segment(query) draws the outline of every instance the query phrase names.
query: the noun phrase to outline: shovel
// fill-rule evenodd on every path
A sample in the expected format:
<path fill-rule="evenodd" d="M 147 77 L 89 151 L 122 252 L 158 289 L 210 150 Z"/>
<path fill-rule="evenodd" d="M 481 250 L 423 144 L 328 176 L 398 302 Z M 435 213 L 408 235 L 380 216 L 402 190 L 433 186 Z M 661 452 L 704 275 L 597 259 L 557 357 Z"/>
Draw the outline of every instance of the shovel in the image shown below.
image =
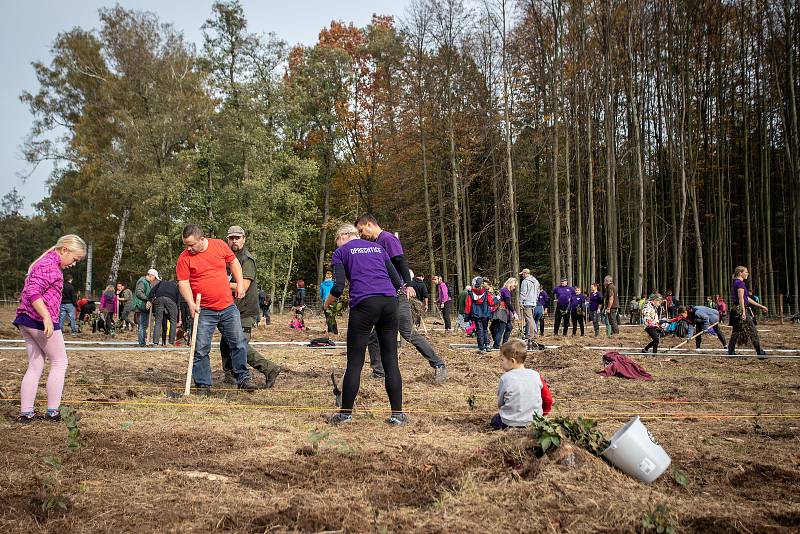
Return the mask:
<path fill-rule="evenodd" d="M 693 340 L 701 335 L 707 331 L 703 330 L 699 332 L 699 333 L 675 346 L 667 349 L 665 350 L 674 350 L 681 347 L 682 346 L 692 340 Z M 713 328 L 719 324 L 719 321 L 711 325 L 708 329 Z"/>
<path fill-rule="evenodd" d="M 189 354 L 186 380 L 185 385 L 184 396 L 190 396 L 194 354 L 195 355 L 197 333 L 199 320 L 201 295 L 199 292 L 196 297 L 196 301 L 197 311 L 194 316 L 191 340 L 191 344 Z"/>

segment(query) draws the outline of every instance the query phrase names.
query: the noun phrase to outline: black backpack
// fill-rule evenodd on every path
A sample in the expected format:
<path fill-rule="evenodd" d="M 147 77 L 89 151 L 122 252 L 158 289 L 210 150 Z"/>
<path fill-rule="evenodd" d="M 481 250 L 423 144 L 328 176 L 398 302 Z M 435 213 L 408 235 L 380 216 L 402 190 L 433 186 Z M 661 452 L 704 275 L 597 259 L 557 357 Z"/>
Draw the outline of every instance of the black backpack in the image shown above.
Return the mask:
<path fill-rule="evenodd" d="M 329 338 L 325 337 L 321 338 L 316 338 L 311 340 L 308 345 L 310 347 L 335 347 L 336 343 Z"/>
<path fill-rule="evenodd" d="M 449 282 L 445 282 L 446 287 L 448 292 L 449 298 L 455 300 L 457 296 L 457 295 L 454 291 L 453 285 Z"/>

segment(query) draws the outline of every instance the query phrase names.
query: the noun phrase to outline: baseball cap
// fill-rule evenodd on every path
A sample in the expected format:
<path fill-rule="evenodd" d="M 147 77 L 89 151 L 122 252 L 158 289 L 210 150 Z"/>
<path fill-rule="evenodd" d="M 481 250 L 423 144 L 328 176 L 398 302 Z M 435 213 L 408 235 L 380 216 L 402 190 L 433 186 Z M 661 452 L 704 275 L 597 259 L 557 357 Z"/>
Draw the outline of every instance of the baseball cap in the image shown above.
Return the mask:
<path fill-rule="evenodd" d="M 526 268 L 519 273 L 520 274 L 529 274 L 531 273 L 530 269 Z"/>
<path fill-rule="evenodd" d="M 161 279 L 159 274 L 157 270 L 150 268 L 147 272 L 148 275 L 152 275 L 153 276 L 157 279 L 159 280 Z"/>
<path fill-rule="evenodd" d="M 236 236 L 245 236 L 245 233 L 242 227 L 238 226 L 230 226 L 227 232 L 227 237 Z"/>
<path fill-rule="evenodd" d="M 566 277 L 562 277 L 560 280 L 561 282 L 568 281 L 568 278 Z"/>

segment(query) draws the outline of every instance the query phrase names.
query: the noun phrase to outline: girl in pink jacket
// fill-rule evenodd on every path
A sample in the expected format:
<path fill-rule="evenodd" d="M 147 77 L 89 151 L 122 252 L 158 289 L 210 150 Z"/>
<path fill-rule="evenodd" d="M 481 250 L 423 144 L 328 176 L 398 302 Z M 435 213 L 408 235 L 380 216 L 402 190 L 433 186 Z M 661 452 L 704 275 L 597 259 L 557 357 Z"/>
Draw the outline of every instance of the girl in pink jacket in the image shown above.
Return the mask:
<path fill-rule="evenodd" d="M 34 405 L 39 380 L 43 371 L 46 359 L 51 360 L 47 383 L 47 412 L 44 418 L 51 421 L 60 421 L 60 405 L 67 365 L 67 356 L 61 326 L 58 321 L 63 283 L 63 269 L 68 269 L 86 256 L 86 243 L 77 235 L 65 235 L 60 238 L 54 246 L 44 252 L 29 268 L 14 322 L 25 341 L 29 362 L 28 368 L 21 385 L 21 409 L 18 422 L 25 424 L 35 420 Z"/>

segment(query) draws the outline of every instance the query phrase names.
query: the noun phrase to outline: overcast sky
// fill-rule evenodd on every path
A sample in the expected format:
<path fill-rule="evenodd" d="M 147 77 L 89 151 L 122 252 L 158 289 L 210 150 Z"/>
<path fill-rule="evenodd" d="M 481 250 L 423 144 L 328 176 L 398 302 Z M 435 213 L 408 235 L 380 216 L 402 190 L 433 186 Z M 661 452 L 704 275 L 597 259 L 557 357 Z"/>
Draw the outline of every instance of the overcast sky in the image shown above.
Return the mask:
<path fill-rule="evenodd" d="M 50 165 L 41 165 L 24 184 L 18 176 L 32 170 L 22 157 L 20 147 L 30 129 L 31 115 L 18 98 L 22 91 L 36 92 L 39 88 L 30 62 L 39 61 L 49 63 L 51 46 L 58 33 L 75 27 L 96 28 L 98 24 L 97 10 L 116 3 L 88 0 L 7 0 L 2 2 L 3 16 L 0 20 L 0 140 L 0 197 L 16 186 L 25 198 L 25 214 L 33 213 L 31 205 L 46 196 L 46 181 L 52 169 Z M 256 33 L 272 33 L 291 44 L 301 43 L 312 44 L 316 41 L 319 31 L 333 20 L 351 22 L 360 27 L 369 23 L 373 13 L 401 17 L 410 0 L 242 0 L 250 31 Z M 155 11 L 164 22 L 172 22 L 188 39 L 200 45 L 202 38 L 200 27 L 209 15 L 213 0 L 124 0 L 120 2 L 125 8 Z"/>

